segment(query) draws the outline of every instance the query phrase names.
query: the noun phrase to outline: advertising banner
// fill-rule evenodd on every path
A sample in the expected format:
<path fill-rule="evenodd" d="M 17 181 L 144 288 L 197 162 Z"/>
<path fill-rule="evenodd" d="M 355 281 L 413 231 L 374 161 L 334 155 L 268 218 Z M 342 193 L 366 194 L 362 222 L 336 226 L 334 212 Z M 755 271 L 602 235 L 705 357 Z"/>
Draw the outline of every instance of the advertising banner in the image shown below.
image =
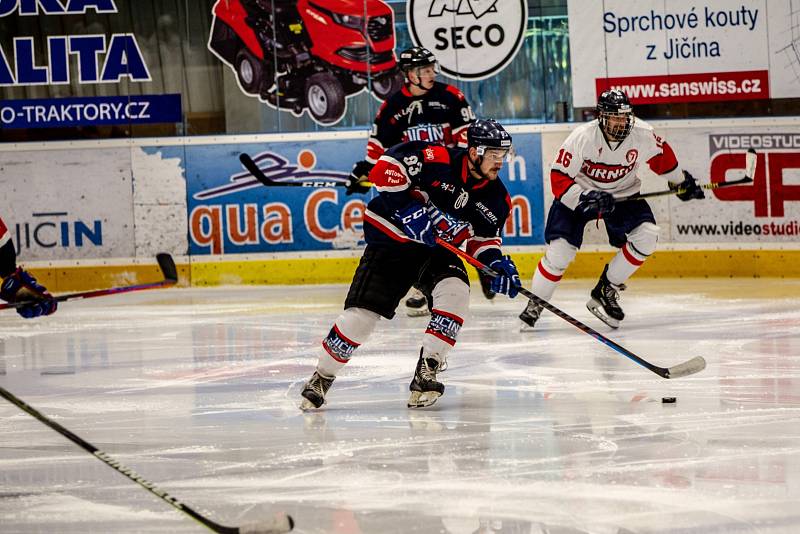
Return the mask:
<path fill-rule="evenodd" d="M 522 45 L 528 18 L 528 0 L 410 0 L 406 3 L 406 16 L 411 36 L 415 44 L 430 49 L 436 57 L 443 72 L 449 76 L 463 80 L 479 80 L 489 78 L 504 69 L 513 59 Z"/>
<path fill-rule="evenodd" d="M 185 158 L 188 198 L 189 249 L 191 254 L 217 254 L 356 249 L 363 247 L 362 218 L 366 204 L 376 192 L 347 196 L 344 187 L 325 187 L 263 186 L 239 163 L 238 154 L 246 151 L 269 177 L 281 182 L 345 182 L 353 162 L 363 157 L 364 139 L 332 140 L 271 142 L 263 144 L 192 146 L 185 147 Z M 539 134 L 513 134 L 517 155 L 501 174 L 512 197 L 512 219 L 505 228 L 504 241 L 510 245 L 541 244 L 543 239 L 542 209 L 541 152 Z M 184 158 L 182 147 L 150 147 L 144 149 L 149 153 L 159 152 L 163 157 Z"/>
<path fill-rule="evenodd" d="M 598 94 L 609 88 L 623 89 L 634 104 L 645 104 L 800 97 L 800 20 L 798 16 L 800 4 L 797 0 L 778 0 L 767 4 L 766 0 L 744 0 L 734 3 L 724 0 L 644 0 L 633 2 L 622 0 L 573 0 L 568 3 L 573 95 L 573 106 L 578 107 L 594 107 Z"/>
<path fill-rule="evenodd" d="M 684 202 L 672 195 L 647 199 L 661 228 L 659 244 L 706 244 L 713 249 L 721 243 L 740 244 L 787 244 L 796 245 L 800 240 L 800 122 L 788 120 L 782 125 L 754 125 L 754 119 L 719 125 L 719 121 L 698 121 L 696 126 L 689 120 L 674 125 L 670 123 L 653 123 L 656 133 L 666 139 L 677 155 L 681 168 L 688 171 L 702 184 L 738 180 L 744 176 L 746 151 L 752 147 L 757 153 L 757 164 L 753 183 L 705 191 L 706 199 Z M 543 167 L 546 176 L 568 131 L 543 133 Z M 667 183 L 643 165 L 639 168 L 643 192 L 667 190 Z M 606 245 L 608 241 L 604 226 L 591 224 L 586 226 L 585 245 Z M 545 210 L 549 209 L 553 197 L 548 179 L 545 189 Z"/>
<path fill-rule="evenodd" d="M 133 33 L 135 24 L 128 14 L 129 6 L 118 0 L 0 0 L 0 18 L 7 22 L 10 30 L 0 35 L 0 88 L 21 88 L 46 87 L 45 94 L 115 94 L 131 92 L 130 83 L 140 83 L 145 90 L 135 89 L 136 93 L 156 91 L 148 88 L 153 80 L 147 58 L 152 58 L 152 35 L 143 38 Z M 134 95 L 12 100 L 0 101 L 0 128 L 51 128 L 152 123 L 173 123 L 182 121 L 181 96 L 177 94 L 155 95 Z M 82 22 L 92 19 L 88 26 Z M 149 45 L 151 54 L 145 52 Z"/>
<path fill-rule="evenodd" d="M 681 160 L 681 165 L 699 177 L 706 173 L 708 183 L 734 180 L 743 177 L 746 151 L 753 147 L 758 153 L 757 165 L 753 183 L 708 191 L 701 207 L 694 202 L 683 203 L 676 199 L 672 199 L 671 241 L 700 243 L 747 242 L 797 243 L 800 238 L 800 147 L 800 129 L 785 127 L 751 127 L 745 128 L 691 129 L 670 130 L 668 134 Z"/>
<path fill-rule="evenodd" d="M 274 2 L 254 0 L 217 0 L 211 9 L 213 20 L 207 48 L 233 70 L 242 93 L 258 98 L 268 106 L 300 116 L 306 113 L 318 124 L 331 125 L 341 121 L 346 111 L 348 98 L 369 90 L 377 100 L 382 101 L 401 87 L 405 77 L 398 69 L 395 54 L 394 12 L 385 0 L 342 1 L 338 0 L 300 0 L 296 2 Z"/>
<path fill-rule="evenodd" d="M 8 100 L 0 102 L 0 128 L 52 128 L 77 126 L 182 122 L 181 97 L 178 93 L 171 95 L 151 95 L 49 99 Z"/>
<path fill-rule="evenodd" d="M 0 188 L 3 192 L 3 216 L 19 256 L 25 261 L 44 260 L 135 257 L 133 201 L 131 178 L 130 150 L 125 148 L 106 148 L 90 150 L 22 150 L 11 152 L 0 152 Z"/>

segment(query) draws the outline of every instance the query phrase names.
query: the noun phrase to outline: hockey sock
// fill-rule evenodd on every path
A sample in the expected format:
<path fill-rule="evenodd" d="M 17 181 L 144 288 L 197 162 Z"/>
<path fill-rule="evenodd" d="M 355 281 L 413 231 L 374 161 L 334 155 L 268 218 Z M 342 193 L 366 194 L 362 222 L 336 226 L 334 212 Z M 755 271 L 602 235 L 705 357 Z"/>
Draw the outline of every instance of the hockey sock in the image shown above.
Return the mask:
<path fill-rule="evenodd" d="M 463 323 L 463 318 L 468 310 L 469 296 L 469 286 L 459 279 L 452 277 L 440 281 L 434 288 L 432 294 L 432 307 L 431 318 L 426 329 L 422 344 L 424 356 L 433 358 L 441 363 L 445 362 L 447 354 L 455 344 L 457 336 Z"/>
<path fill-rule="evenodd" d="M 317 368 L 318 372 L 327 377 L 334 377 L 349 360 L 356 349 L 368 339 L 380 317 L 378 314 L 362 308 L 348 308 L 337 318 L 329 333 L 322 342 L 323 350 L 319 357 Z"/>
<path fill-rule="evenodd" d="M 560 238 L 552 241 L 548 246 L 545 253 L 534 272 L 531 291 L 536 295 L 544 300 L 549 301 L 553 294 L 558 284 L 567 268 L 574 258 L 578 249 L 565 240 Z"/>
<path fill-rule="evenodd" d="M 646 257 L 637 253 L 627 242 L 614 257 L 609 264 L 609 267 L 606 276 L 612 284 L 618 286 L 624 283 L 644 262 Z"/>
<path fill-rule="evenodd" d="M 628 240 L 611 261 L 606 276 L 613 285 L 621 285 L 643 264 L 647 257 L 655 251 L 660 227 L 648 222 L 641 224 L 628 234 Z"/>

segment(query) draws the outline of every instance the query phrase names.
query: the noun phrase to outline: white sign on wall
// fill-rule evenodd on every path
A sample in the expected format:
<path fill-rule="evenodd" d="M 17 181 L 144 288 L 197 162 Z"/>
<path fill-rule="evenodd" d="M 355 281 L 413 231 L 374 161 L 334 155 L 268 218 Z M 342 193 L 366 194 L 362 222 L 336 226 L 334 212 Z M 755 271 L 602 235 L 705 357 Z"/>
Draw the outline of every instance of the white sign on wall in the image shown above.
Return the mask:
<path fill-rule="evenodd" d="M 443 72 L 452 77 L 465 80 L 478 80 L 487 78 L 501 71 L 516 55 L 523 41 L 528 11 L 527 0 L 408 0 L 407 5 L 407 19 L 411 36 L 415 44 L 429 49 L 436 57 Z"/>
<path fill-rule="evenodd" d="M 4 170 L 0 178 L 0 185 L 7 203 L 2 214 L 21 261 L 126 257 L 134 256 L 134 221 L 132 200 L 130 150 L 122 148 L 109 148 L 102 150 L 25 150 L 0 152 L 0 163 Z"/>
<path fill-rule="evenodd" d="M 600 92 L 609 88 L 618 88 L 626 92 L 634 104 L 716 101 L 800 97 L 800 0 L 770 0 L 768 10 L 766 0 L 671 0 L 667 2 L 660 0 L 571 0 L 568 5 L 574 107 L 593 107 Z"/>
<path fill-rule="evenodd" d="M 140 146 L 130 147 L 113 146 L 119 142 L 109 141 L 97 146 L 81 142 L 66 149 L 50 150 L 32 147 L 26 150 L 0 150 L 0 188 L 3 192 L 5 202 L 0 213 L 7 226 L 21 261 L 151 257 L 161 251 L 183 256 L 187 252 L 186 189 L 183 168 L 179 159 Z"/>

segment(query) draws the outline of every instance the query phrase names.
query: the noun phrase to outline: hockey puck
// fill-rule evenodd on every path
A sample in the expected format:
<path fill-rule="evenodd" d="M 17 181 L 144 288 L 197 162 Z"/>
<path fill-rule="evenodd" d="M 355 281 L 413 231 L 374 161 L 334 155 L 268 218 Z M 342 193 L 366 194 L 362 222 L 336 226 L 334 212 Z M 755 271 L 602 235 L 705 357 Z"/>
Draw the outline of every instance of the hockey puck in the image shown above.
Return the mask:
<path fill-rule="evenodd" d="M 663 402 L 661 403 L 676 403 L 676 397 L 662 397 L 661 401 Z"/>

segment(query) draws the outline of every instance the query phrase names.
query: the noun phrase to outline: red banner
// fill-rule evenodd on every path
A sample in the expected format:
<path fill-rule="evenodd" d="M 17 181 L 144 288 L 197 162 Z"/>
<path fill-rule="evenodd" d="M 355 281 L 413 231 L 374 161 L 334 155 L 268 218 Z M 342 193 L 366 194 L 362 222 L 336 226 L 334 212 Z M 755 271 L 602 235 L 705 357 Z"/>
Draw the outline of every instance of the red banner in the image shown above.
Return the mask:
<path fill-rule="evenodd" d="M 769 99 L 769 83 L 768 70 L 686 74 L 608 78 L 595 79 L 597 96 L 607 89 L 619 89 L 626 93 L 633 104 L 646 104 L 761 99 Z"/>

